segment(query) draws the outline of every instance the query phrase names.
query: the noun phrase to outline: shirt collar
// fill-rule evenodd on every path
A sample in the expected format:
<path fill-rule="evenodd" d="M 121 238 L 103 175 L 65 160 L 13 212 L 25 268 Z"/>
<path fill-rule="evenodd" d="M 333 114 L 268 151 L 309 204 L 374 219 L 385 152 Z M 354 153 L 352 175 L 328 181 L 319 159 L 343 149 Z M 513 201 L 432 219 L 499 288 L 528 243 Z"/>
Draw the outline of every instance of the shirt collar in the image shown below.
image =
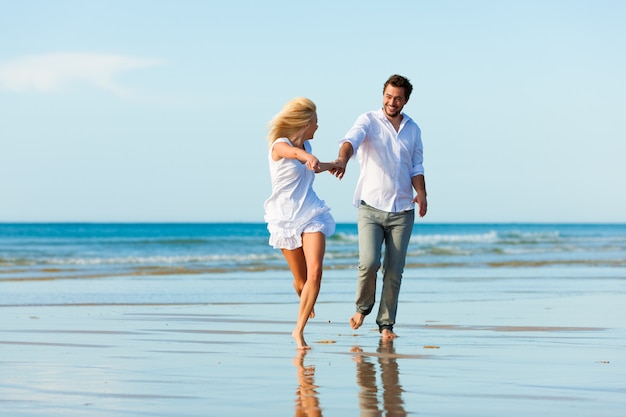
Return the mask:
<path fill-rule="evenodd" d="M 411 120 L 413 120 L 405 113 L 403 112 L 401 113 L 403 117 L 400 126 L 399 131 Z M 383 121 L 387 121 L 388 123 L 388 120 L 382 108 L 379 108 L 376 113 L 379 118 Z"/>

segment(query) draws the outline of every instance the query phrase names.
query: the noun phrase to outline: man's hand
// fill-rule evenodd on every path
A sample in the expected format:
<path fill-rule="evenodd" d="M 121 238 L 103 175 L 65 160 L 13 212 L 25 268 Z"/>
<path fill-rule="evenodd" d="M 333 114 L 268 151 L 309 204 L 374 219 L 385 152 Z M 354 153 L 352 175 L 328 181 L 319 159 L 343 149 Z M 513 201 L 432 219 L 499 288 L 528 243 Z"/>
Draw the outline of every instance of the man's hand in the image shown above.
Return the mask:
<path fill-rule="evenodd" d="M 351 158 L 354 152 L 351 142 L 344 142 L 341 146 L 339 151 L 338 158 L 334 161 L 337 167 L 330 170 L 331 174 L 336 176 L 340 181 L 345 174 L 346 169 L 348 160 Z"/>
<path fill-rule="evenodd" d="M 329 171 L 331 174 L 336 176 L 337 178 L 341 180 L 345 174 L 347 163 L 347 161 L 340 159 L 338 159 L 332 162 L 336 165 L 331 169 Z"/>
<path fill-rule="evenodd" d="M 419 193 L 412 199 L 413 203 L 417 203 L 418 205 L 418 211 L 419 217 L 423 217 L 426 215 L 427 211 L 427 200 L 425 195 L 423 194 L 419 194 Z"/>

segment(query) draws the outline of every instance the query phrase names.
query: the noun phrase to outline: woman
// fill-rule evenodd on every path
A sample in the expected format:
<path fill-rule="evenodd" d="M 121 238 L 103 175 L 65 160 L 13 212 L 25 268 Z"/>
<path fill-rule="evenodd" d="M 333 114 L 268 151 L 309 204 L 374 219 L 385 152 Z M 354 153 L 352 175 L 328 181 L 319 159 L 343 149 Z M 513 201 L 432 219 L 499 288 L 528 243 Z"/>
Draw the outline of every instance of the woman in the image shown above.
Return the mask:
<path fill-rule="evenodd" d="M 268 157 L 272 186 L 272 194 L 264 203 L 265 217 L 270 235 L 270 245 L 281 250 L 294 277 L 294 288 L 300 299 L 300 304 L 297 322 L 292 335 L 296 342 L 298 349 L 310 349 L 304 339 L 304 328 L 309 318 L 314 317 L 314 305 L 320 291 L 323 259 L 325 250 L 325 237 L 334 234 L 335 222 L 324 202 L 318 198 L 312 187 L 315 174 L 335 168 L 337 163 L 321 163 L 311 152 L 310 141 L 318 127 L 317 122 L 316 106 L 311 100 L 304 98 L 296 98 L 287 103 L 283 109 L 270 121 L 268 139 L 270 143 Z"/>

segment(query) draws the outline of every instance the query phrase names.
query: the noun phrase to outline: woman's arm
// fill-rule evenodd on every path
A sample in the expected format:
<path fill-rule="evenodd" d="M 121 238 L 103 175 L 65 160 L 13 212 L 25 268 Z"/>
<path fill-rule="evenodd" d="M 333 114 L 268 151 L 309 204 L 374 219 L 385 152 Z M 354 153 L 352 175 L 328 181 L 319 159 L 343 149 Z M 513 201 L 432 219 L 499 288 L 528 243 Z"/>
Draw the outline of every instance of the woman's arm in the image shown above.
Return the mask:
<path fill-rule="evenodd" d="M 298 147 L 292 146 L 285 142 L 278 142 L 280 143 L 275 143 L 272 149 L 272 158 L 277 161 L 282 158 L 292 159 L 296 159 L 304 163 L 308 169 L 318 172 L 320 162 L 315 156 Z"/>

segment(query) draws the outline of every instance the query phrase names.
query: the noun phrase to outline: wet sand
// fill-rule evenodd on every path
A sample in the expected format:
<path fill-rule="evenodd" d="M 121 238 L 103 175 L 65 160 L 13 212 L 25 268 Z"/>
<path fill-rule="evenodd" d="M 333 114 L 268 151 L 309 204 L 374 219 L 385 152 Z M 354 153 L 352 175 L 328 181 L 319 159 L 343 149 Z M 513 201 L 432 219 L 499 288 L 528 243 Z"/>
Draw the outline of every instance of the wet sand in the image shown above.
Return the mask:
<path fill-rule="evenodd" d="M 305 337 L 313 349 L 299 353 L 291 336 L 297 309 L 296 300 L 193 304 L 114 304 L 1 306 L 0 356 L 0 408 L 5 416 L 353 416 L 359 415 L 488 416 L 623 416 L 626 405 L 626 338 L 623 293 L 559 294 L 530 297 L 466 299 L 430 294 L 427 301 L 403 299 L 399 323 L 395 329 L 400 337 L 392 342 L 382 343 L 370 316 L 356 332 L 348 326 L 352 303 L 334 295 L 331 282 L 316 307 L 317 317 L 308 324 Z"/>

